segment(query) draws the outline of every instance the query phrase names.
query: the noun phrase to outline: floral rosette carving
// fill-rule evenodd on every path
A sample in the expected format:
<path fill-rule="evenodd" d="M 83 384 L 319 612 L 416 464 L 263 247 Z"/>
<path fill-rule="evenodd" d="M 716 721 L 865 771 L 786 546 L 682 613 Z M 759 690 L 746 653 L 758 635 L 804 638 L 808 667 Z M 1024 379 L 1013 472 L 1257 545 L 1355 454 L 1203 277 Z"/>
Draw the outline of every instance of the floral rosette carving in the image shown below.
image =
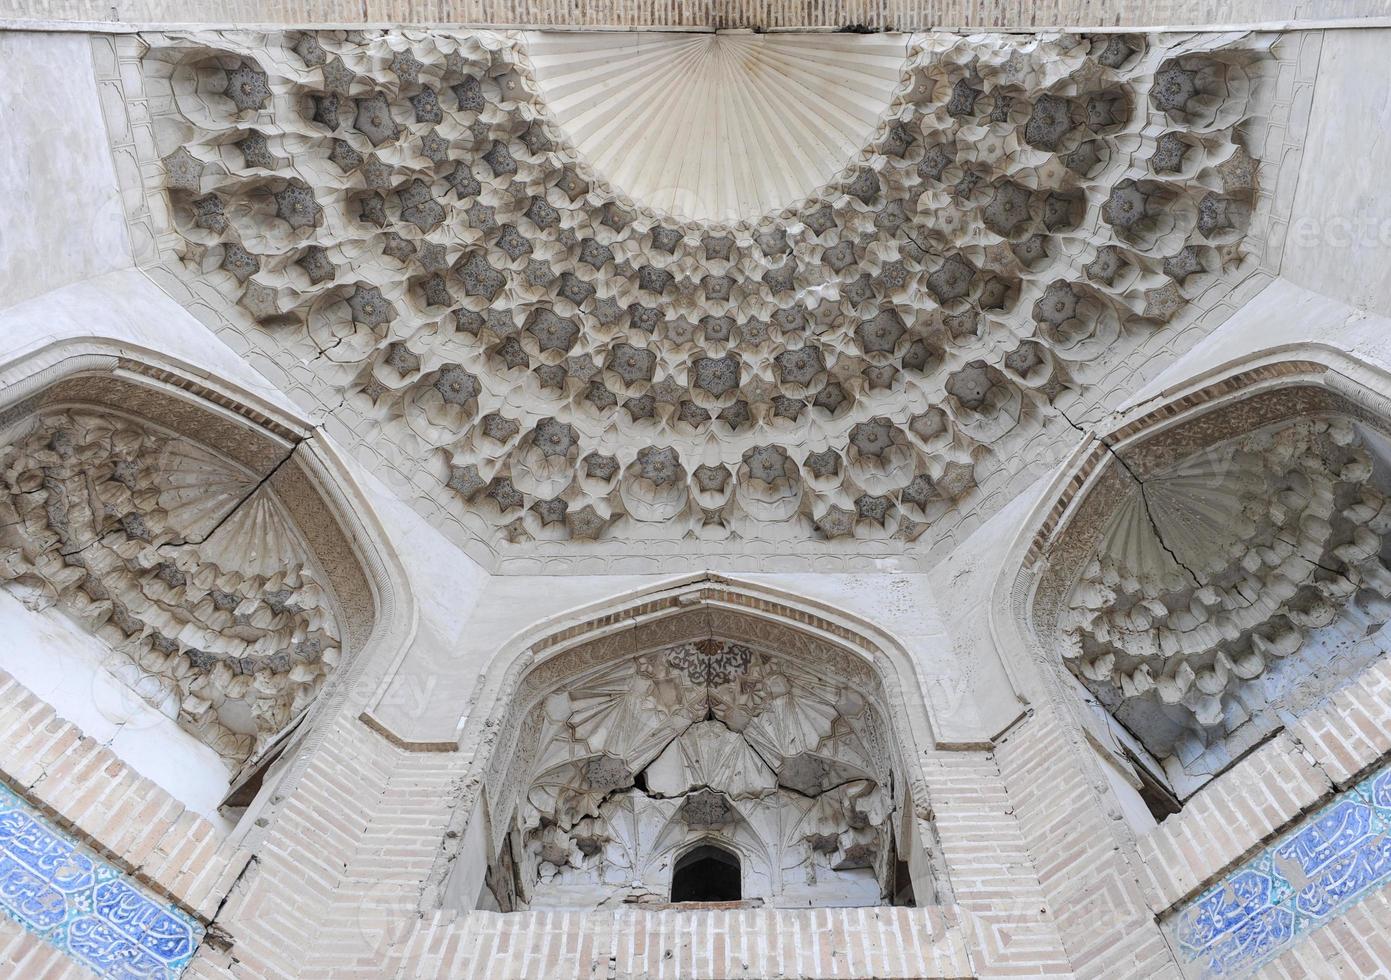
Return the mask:
<path fill-rule="evenodd" d="M 1242 127 L 1258 110 L 1268 56 L 1245 41 L 1123 35 L 1016 38 L 918 35 L 876 131 L 832 179 L 781 210 L 724 223 L 689 221 L 630 199 L 577 153 L 547 107 L 519 34 L 423 32 L 269 34 L 244 50 L 157 38 L 145 60 L 146 74 L 171 92 L 171 111 L 157 122 L 166 190 L 186 266 L 243 308 L 249 330 L 270 332 L 329 389 L 346 388 L 344 406 L 372 421 L 362 429 L 432 461 L 449 508 L 475 532 L 517 542 L 539 536 L 587 541 L 624 537 L 627 518 L 643 522 L 643 536 L 713 532 L 834 539 L 919 534 L 972 494 L 974 462 L 1020 445 L 1063 390 L 1087 391 L 1120 358 L 1244 261 L 1240 249 L 1255 202 L 1256 164 L 1242 145 Z M 882 419 L 899 431 L 891 479 L 859 462 L 851 432 Z M 801 479 L 747 486 L 749 452 L 779 445 Z M 530 434 L 547 418 L 574 431 L 574 452 L 540 459 Z M 681 488 L 644 478 L 639 453 L 674 452 Z M 911 426 L 928 411 L 948 416 L 950 445 L 914 437 Z M 437 383 L 459 368 L 478 388 L 456 402 Z M 595 455 L 615 459 L 617 479 L 596 479 L 584 461 Z M 839 483 L 811 459 L 829 451 L 844 460 Z M 956 488 L 924 507 L 923 480 Z M 713 489 L 714 469 L 731 474 L 735 487 Z M 497 439 L 498 417 L 516 424 L 514 435 Z M 492 494 L 455 475 L 475 472 Z"/>

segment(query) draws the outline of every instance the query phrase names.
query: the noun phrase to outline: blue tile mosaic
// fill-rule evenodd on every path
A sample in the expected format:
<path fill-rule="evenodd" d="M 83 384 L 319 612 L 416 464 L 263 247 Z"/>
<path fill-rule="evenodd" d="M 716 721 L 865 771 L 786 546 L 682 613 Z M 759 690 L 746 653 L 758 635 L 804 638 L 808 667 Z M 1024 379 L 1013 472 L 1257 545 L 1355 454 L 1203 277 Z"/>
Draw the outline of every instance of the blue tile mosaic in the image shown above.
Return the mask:
<path fill-rule="evenodd" d="M 1181 909 L 1167 924 L 1189 973 L 1204 976 L 1240 976 L 1251 972 L 1336 917 L 1360 899 L 1391 884 L 1391 771 L 1391 767 L 1372 774 L 1313 814 Z"/>
<path fill-rule="evenodd" d="M 185 970 L 203 936 L 204 928 L 184 912 L 152 896 L 123 873 L 55 827 L 8 788 L 0 784 L 0 910 L 37 935 L 103 977 L 121 980 L 171 980 Z"/>

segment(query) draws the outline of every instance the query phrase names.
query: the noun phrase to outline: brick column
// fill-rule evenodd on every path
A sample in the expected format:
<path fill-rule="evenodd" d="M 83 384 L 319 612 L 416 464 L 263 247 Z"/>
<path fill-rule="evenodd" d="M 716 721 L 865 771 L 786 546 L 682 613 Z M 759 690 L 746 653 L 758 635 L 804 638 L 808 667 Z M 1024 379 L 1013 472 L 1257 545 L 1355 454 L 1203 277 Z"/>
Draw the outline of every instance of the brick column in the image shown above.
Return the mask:
<path fill-rule="evenodd" d="M 1141 889 L 1139 862 L 1128 830 L 1120 830 L 1121 813 L 1095 765 L 1082 754 L 1088 750 L 1078 729 L 1057 706 L 1045 705 L 1000 741 L 995 753 L 1012 807 L 1073 969 L 1079 977 L 1178 977 L 1178 968 Z"/>

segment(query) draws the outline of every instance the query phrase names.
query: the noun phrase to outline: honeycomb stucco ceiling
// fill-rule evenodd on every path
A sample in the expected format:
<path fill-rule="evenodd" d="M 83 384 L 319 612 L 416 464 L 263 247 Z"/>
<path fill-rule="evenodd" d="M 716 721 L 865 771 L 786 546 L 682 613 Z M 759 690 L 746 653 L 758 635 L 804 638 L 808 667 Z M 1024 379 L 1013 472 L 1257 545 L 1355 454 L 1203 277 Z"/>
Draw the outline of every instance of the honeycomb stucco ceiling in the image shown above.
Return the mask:
<path fill-rule="evenodd" d="M 363 441 L 401 462 L 441 518 L 498 552 L 630 550 L 654 541 L 782 541 L 784 547 L 845 550 L 916 540 L 978 505 L 980 475 L 1022 466 L 1017 452 L 1069 398 L 1088 398 L 1120 362 L 1190 316 L 1189 302 L 1239 283 L 1253 264 L 1243 248 L 1257 199 L 1257 166 L 1243 135 L 1261 108 L 1271 57 L 1259 38 L 1118 35 L 1034 37 L 919 35 L 910 40 L 896 90 L 867 142 L 832 179 L 785 208 L 725 222 L 684 220 L 629 195 L 569 142 L 534 78 L 523 35 L 373 32 L 258 36 L 256 45 L 154 36 L 143 62 L 146 88 L 169 93 L 156 118 L 161 196 L 167 193 L 184 275 L 237 304 L 234 325 L 250 341 L 294 362 L 326 411 L 352 413 Z"/>

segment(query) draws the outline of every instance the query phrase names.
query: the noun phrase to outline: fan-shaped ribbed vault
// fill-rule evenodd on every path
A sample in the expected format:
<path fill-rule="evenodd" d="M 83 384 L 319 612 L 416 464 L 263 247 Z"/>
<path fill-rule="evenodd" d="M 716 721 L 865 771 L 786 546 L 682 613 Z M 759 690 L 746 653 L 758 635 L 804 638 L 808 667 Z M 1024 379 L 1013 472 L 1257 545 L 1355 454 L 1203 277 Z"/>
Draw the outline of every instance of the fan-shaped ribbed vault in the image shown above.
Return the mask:
<path fill-rule="evenodd" d="M 906 42 L 902 36 L 797 35 L 537 32 L 527 36 L 527 48 L 543 100 L 580 153 L 613 184 L 644 205 L 695 220 L 736 221 L 786 207 L 828 182 L 868 142 L 904 71 Z"/>

